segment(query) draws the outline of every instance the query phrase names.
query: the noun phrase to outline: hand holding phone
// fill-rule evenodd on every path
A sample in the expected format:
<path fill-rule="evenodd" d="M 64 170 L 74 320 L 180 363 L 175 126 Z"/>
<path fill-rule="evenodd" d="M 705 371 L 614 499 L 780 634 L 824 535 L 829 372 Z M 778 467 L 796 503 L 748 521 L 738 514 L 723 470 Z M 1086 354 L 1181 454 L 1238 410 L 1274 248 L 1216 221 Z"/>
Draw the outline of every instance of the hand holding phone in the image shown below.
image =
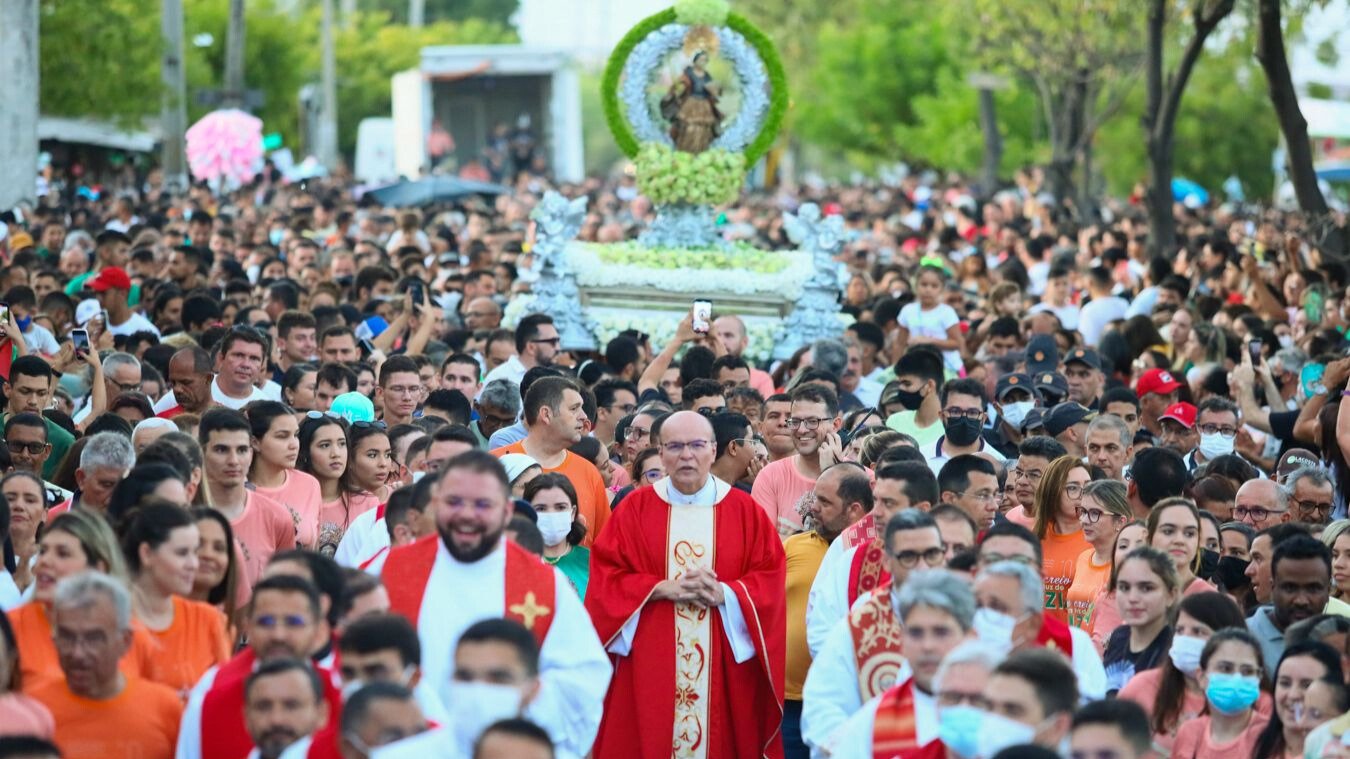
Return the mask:
<path fill-rule="evenodd" d="M 693 301 L 692 312 L 692 327 L 695 332 L 701 334 L 707 334 L 711 328 L 711 322 L 712 304 L 711 300 L 703 299 L 697 299 Z"/>
<path fill-rule="evenodd" d="M 1253 367 L 1259 367 L 1262 360 L 1262 355 L 1263 341 L 1259 339 L 1253 339 L 1248 342 L 1248 349 L 1251 362 Z"/>
<path fill-rule="evenodd" d="M 88 331 L 85 329 L 74 329 L 71 333 L 72 342 L 76 355 L 82 355 L 86 353 L 90 350 L 90 343 Z"/>

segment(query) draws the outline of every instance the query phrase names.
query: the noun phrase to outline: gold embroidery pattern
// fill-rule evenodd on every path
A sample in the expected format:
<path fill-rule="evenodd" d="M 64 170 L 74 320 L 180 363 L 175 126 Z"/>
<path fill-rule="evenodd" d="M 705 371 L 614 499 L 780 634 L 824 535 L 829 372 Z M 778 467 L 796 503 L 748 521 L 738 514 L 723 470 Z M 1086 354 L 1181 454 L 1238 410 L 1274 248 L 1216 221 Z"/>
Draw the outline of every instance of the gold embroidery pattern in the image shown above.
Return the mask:
<path fill-rule="evenodd" d="M 711 609 L 693 604 L 674 604 L 676 655 L 676 671 L 672 757 L 680 759 L 704 759 L 708 752 L 706 734 L 708 719 L 710 676 L 709 654 L 711 629 Z M 711 567 L 714 541 L 714 509 L 704 506 L 672 506 L 669 532 L 671 551 L 668 563 L 668 579 L 677 579 L 690 569 Z"/>
<path fill-rule="evenodd" d="M 864 702 L 886 691 L 895 684 L 897 675 L 904 661 L 902 651 L 902 631 L 890 605 L 888 590 L 872 593 L 867 601 L 850 613 L 849 622 L 854 644 L 859 691 Z"/>

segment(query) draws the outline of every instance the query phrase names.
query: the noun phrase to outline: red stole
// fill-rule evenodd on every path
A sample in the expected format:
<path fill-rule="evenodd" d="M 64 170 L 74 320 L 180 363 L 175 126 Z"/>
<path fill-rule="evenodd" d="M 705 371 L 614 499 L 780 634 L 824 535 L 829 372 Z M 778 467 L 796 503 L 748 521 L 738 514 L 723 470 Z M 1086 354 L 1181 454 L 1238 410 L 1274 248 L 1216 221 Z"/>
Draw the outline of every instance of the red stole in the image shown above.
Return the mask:
<path fill-rule="evenodd" d="M 638 620 L 629 655 L 613 657 L 615 668 L 593 754 L 596 759 L 652 759 L 672 756 L 676 702 L 675 603 L 651 599 L 654 588 L 668 576 L 671 507 L 652 486 L 633 491 L 614 513 L 592 548 L 590 581 L 585 604 L 601 640 L 608 647 L 636 614 Z M 725 603 L 738 603 L 755 646 L 755 658 L 736 664 L 718 611 L 709 609 L 709 648 L 702 653 L 710 670 L 705 740 L 708 759 L 780 759 L 786 628 L 785 557 L 774 523 L 749 495 L 732 488 L 715 505 L 713 571 L 732 590 Z"/>
<path fill-rule="evenodd" d="M 890 602 L 889 587 L 873 592 L 865 602 L 852 610 L 847 618 L 852 638 L 860 697 L 864 703 L 892 688 L 904 660 L 902 652 L 902 631 Z"/>
<path fill-rule="evenodd" d="M 1073 656 L 1073 646 L 1071 628 L 1064 622 L 1047 615 L 1044 615 L 1041 628 L 1036 639 L 1036 644 L 1047 649 L 1060 652 L 1071 661 Z"/>
<path fill-rule="evenodd" d="M 945 748 L 940 740 L 934 740 L 921 747 L 917 745 L 917 725 L 912 677 L 892 687 L 883 694 L 878 704 L 874 720 L 873 737 L 873 759 L 942 759 L 945 755 Z"/>
<path fill-rule="evenodd" d="M 868 514 L 844 530 L 840 537 L 844 550 L 858 548 L 851 561 L 848 583 L 848 607 L 852 607 L 859 597 L 889 582 L 890 578 L 885 566 L 881 534 L 873 513 Z"/>
<path fill-rule="evenodd" d="M 863 518 L 846 528 L 841 534 L 842 547 L 846 550 L 875 540 L 880 537 L 876 524 L 875 516 L 869 512 Z"/>
<path fill-rule="evenodd" d="M 248 676 L 253 672 L 256 661 L 253 649 L 247 647 L 232 659 L 219 667 L 211 687 L 204 697 L 201 709 L 201 733 L 200 746 L 202 759 L 245 759 L 255 746 L 244 722 L 245 686 Z M 315 665 L 324 686 L 330 721 L 337 721 L 342 707 L 341 693 L 332 685 L 332 675 L 328 670 Z"/>
<path fill-rule="evenodd" d="M 155 415 L 159 418 L 171 419 L 186 412 L 181 404 L 179 404 L 160 412 Z"/>
<path fill-rule="evenodd" d="M 513 542 L 503 538 L 506 552 L 505 574 L 504 617 L 519 622 L 532 632 L 541 647 L 547 635 L 554 615 L 556 586 L 553 568 Z M 391 549 L 384 564 L 381 577 L 390 597 L 391 611 L 404 615 L 417 628 L 424 595 L 441 544 L 439 534 L 431 534 L 410 544 Z"/>

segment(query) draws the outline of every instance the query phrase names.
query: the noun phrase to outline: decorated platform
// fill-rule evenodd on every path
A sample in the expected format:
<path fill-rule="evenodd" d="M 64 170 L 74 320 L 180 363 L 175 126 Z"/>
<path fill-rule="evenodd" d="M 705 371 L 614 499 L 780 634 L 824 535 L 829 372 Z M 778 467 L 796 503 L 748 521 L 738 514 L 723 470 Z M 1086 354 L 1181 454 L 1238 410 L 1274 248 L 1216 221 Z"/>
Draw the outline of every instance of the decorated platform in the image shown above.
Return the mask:
<path fill-rule="evenodd" d="M 601 84 L 605 113 L 617 144 L 633 160 L 638 190 L 656 205 L 656 218 L 635 240 L 608 245 L 575 241 L 585 214 L 585 198 L 570 200 L 550 192 L 532 213 L 537 226 L 534 254 L 537 280 L 531 294 L 513 303 L 506 313 L 508 323 L 530 311 L 552 314 L 566 350 L 597 350 L 622 330 L 632 328 L 651 334 L 657 346 L 670 336 L 695 297 L 713 300 L 715 313 L 735 313 L 746 321 L 751 344 L 746 357 L 760 362 L 789 356 L 801 345 L 843 332 L 838 308 L 839 268 L 833 257 L 845 242 L 842 217 L 824 217 L 812 203 L 785 217 L 785 228 L 797 251 L 768 251 L 724 239 L 717 226 L 718 209 L 738 199 L 748 171 L 775 141 L 789 100 L 785 76 L 772 42 L 744 17 L 731 12 L 725 0 L 679 0 L 675 5 L 640 22 L 622 40 L 610 58 Z"/>

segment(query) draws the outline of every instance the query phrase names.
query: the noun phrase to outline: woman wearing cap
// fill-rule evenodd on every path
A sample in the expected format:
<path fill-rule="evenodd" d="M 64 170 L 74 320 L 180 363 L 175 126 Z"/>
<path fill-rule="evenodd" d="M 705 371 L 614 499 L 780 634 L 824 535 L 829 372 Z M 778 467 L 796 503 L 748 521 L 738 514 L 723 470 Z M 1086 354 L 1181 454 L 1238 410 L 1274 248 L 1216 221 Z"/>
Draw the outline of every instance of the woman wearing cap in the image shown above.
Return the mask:
<path fill-rule="evenodd" d="M 536 460 L 525 454 L 512 453 L 503 455 L 499 460 L 505 469 L 512 491 L 513 498 L 529 500 L 524 494 L 526 485 L 542 473 L 542 469 Z"/>

